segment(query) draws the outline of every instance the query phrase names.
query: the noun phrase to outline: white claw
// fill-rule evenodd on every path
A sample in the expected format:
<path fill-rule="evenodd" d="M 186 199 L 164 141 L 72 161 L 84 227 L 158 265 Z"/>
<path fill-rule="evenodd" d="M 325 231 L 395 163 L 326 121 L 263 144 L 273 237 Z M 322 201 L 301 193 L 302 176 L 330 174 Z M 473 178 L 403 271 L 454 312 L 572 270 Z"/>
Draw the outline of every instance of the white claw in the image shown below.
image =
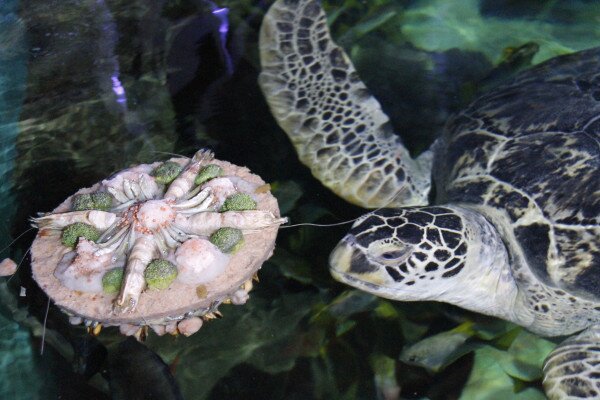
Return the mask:
<path fill-rule="evenodd" d="M 211 209 L 211 207 L 213 211 L 215 209 L 213 205 L 215 200 L 213 196 L 211 195 L 210 195 L 204 199 L 200 204 L 195 207 L 191 208 L 186 208 L 178 210 L 179 213 L 186 214 L 197 213 L 204 212 Z"/>
<path fill-rule="evenodd" d="M 121 172 L 106 180 L 102 181 L 103 186 L 112 194 L 119 203 L 127 203 L 131 201 L 152 199 L 159 195 L 161 190 L 153 178 L 147 172 L 133 168 Z"/>
<path fill-rule="evenodd" d="M 189 235 L 185 233 L 179 229 L 174 226 L 170 226 L 166 227 L 167 232 L 172 236 L 170 237 L 172 237 L 180 242 L 182 242 L 188 239 L 189 239 Z"/>
<path fill-rule="evenodd" d="M 212 202 L 211 188 L 206 188 L 201 191 L 195 196 L 187 200 L 177 203 L 171 207 L 178 209 L 183 208 L 188 208 L 195 207 L 203 203 L 207 198 L 211 197 Z"/>
<path fill-rule="evenodd" d="M 170 248 L 176 248 L 181 243 L 175 238 L 165 229 L 161 229 L 160 234 L 161 235 L 163 239 L 165 244 Z"/>
<path fill-rule="evenodd" d="M 140 189 L 145 199 L 149 200 L 154 198 L 156 194 L 157 190 L 157 185 L 154 179 L 147 175 L 141 175 L 139 185 Z"/>
<path fill-rule="evenodd" d="M 160 254 L 162 255 L 167 254 L 169 248 L 163 236 L 159 234 L 155 234 L 154 237 L 155 243 L 157 247 Z"/>
<path fill-rule="evenodd" d="M 135 181 L 131 181 L 131 186 L 132 192 L 133 192 L 136 199 L 145 200 L 144 195 L 143 197 L 142 191 L 140 185 L 140 183 Z"/>
<path fill-rule="evenodd" d="M 227 197 L 234 194 L 238 191 L 235 186 L 230 177 L 219 177 L 212 179 L 202 185 L 203 188 L 209 188 L 212 190 L 212 194 L 215 199 L 215 204 L 216 208 L 220 208 Z"/>
<path fill-rule="evenodd" d="M 120 203 L 125 203 L 130 201 L 121 190 L 117 190 L 116 188 L 111 187 L 107 187 L 107 191 Z"/>
<path fill-rule="evenodd" d="M 123 227 L 115 234 L 106 241 L 98 244 L 99 249 L 96 251 L 96 255 L 100 256 L 101 255 L 111 253 L 115 253 L 118 248 L 122 245 L 124 240 L 128 237 L 128 227 Z M 103 237 L 98 241 L 100 242 Z"/>
<path fill-rule="evenodd" d="M 135 194 L 132 187 L 132 183 L 130 180 L 126 179 L 123 182 L 123 191 L 125 195 L 126 195 L 128 199 L 136 199 L 137 196 Z"/>

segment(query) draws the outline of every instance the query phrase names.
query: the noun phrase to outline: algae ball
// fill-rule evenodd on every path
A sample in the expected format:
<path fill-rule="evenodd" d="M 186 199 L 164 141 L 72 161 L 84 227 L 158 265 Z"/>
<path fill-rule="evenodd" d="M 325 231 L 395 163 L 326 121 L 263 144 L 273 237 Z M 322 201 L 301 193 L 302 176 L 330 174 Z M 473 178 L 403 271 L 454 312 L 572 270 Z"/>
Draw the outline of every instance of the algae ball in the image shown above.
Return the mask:
<path fill-rule="evenodd" d="M 235 253 L 243 245 L 244 241 L 242 231 L 238 229 L 229 227 L 219 229 L 212 234 L 209 239 L 211 243 L 218 247 L 223 253 Z"/>
<path fill-rule="evenodd" d="M 82 237 L 89 240 L 94 242 L 98 240 L 100 236 L 100 234 L 96 228 L 91 225 L 79 222 L 67 226 L 63 229 L 61 239 L 62 244 L 68 247 L 74 247 L 77 243 L 79 238 Z"/>
<path fill-rule="evenodd" d="M 172 161 L 168 161 L 163 163 L 153 170 L 151 175 L 155 177 L 155 182 L 162 184 L 170 184 L 181 172 L 183 168 L 177 163 Z"/>
<path fill-rule="evenodd" d="M 219 166 L 215 164 L 210 164 L 203 167 L 199 172 L 195 180 L 195 185 L 199 185 L 214 178 L 219 177 L 223 175 L 223 169 Z"/>
<path fill-rule="evenodd" d="M 80 194 L 73 196 L 72 205 L 72 211 L 97 210 L 106 211 L 110 209 L 112 205 L 113 198 L 111 194 L 106 192 L 98 192 L 92 193 Z"/>
<path fill-rule="evenodd" d="M 102 283 L 103 291 L 108 294 L 113 294 L 119 292 L 122 284 L 123 275 L 125 269 L 116 267 L 118 268 L 113 268 L 108 271 L 103 275 L 102 279 Z"/>
<path fill-rule="evenodd" d="M 255 210 L 257 207 L 257 203 L 253 200 L 251 196 L 245 193 L 236 193 L 226 198 L 221 208 L 221 212 L 232 211 L 236 211 Z"/>
<path fill-rule="evenodd" d="M 162 259 L 154 259 L 146 268 L 144 274 L 145 281 L 150 289 L 166 289 L 173 281 L 177 276 L 177 268 L 173 264 L 166 260 Z"/>
<path fill-rule="evenodd" d="M 91 198 L 93 203 L 93 209 L 103 211 L 107 211 L 111 209 L 113 201 L 113 197 L 110 193 L 106 192 L 97 192 L 91 194 Z"/>
<path fill-rule="evenodd" d="M 80 211 L 89 210 L 93 209 L 94 203 L 91 194 L 87 193 L 88 194 L 78 194 L 73 196 L 72 203 L 72 211 Z"/>

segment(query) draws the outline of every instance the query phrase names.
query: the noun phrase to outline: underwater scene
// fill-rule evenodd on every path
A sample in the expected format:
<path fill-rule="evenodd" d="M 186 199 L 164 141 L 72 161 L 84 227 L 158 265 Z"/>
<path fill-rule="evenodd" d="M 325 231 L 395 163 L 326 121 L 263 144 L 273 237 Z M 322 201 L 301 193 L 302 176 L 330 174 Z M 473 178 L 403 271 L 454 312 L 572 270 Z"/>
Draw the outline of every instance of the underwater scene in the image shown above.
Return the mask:
<path fill-rule="evenodd" d="M 592 0 L 340 0 L 2 0 L 0 8 L 0 399 L 490 399 L 600 398 L 600 117 L 600 2 Z M 51 269 L 48 277 L 77 295 L 70 308 L 62 303 L 36 271 L 43 259 L 78 253 L 85 243 L 97 250 L 95 242 L 120 254 L 116 284 L 98 276 L 99 297 L 108 298 L 105 317 L 90 318 L 92 295 Z M 221 253 L 193 253 L 214 267 L 238 259 L 241 273 L 198 278 L 185 271 L 179 250 L 196 239 Z M 172 206 L 167 237 L 140 222 L 149 203 Z M 102 229 L 93 221 L 67 239 L 67 225 L 84 215 L 111 218 Z M 169 283 L 149 279 L 150 260 L 161 251 Z M 212 200 L 227 175 L 245 197 Z M 210 233 L 193 224 L 198 215 L 216 223 Z M 184 304 L 184 275 L 189 278 L 194 306 Z M 128 181 L 122 170 L 141 172 L 151 181 Z M 148 303 L 163 319 L 146 321 L 143 313 Z M 32 246 L 32 242 L 55 237 L 55 249 Z M 235 231 L 236 239 L 216 237 L 220 229 Z M 144 254 L 134 243 L 152 237 Z M 167 180 L 160 167 L 177 170 Z M 228 287 L 217 297 L 216 282 Z"/>

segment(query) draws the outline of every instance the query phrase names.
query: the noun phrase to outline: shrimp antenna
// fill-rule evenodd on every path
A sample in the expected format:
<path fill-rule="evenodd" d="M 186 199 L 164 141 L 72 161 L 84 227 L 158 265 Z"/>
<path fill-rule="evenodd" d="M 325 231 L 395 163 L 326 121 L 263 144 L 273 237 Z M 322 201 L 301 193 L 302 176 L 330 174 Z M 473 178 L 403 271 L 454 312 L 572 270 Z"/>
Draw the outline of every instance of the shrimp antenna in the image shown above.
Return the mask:
<path fill-rule="evenodd" d="M 19 235 L 14 239 L 7 245 L 4 248 L 0 249 L 0 253 L 4 252 L 7 249 L 11 246 L 19 239 L 31 230 L 36 229 L 35 227 L 30 227 Z"/>
<path fill-rule="evenodd" d="M 175 153 L 169 152 L 167 152 L 155 150 L 151 153 L 162 154 L 167 155 L 174 156 L 187 159 L 191 159 L 191 157 Z"/>
<path fill-rule="evenodd" d="M 14 273 L 7 279 L 7 283 L 11 281 L 14 276 L 16 275 L 20 268 L 23 262 L 29 253 L 31 249 L 31 246 L 29 246 L 29 247 L 21 259 Z"/>
<path fill-rule="evenodd" d="M 50 299 L 48 296 L 48 299 L 44 318 L 42 334 L 40 350 L 40 355 L 43 355 L 44 351 L 45 343 L 45 339 L 47 320 L 49 312 L 50 303 Z"/>
<path fill-rule="evenodd" d="M 301 223 L 288 225 L 280 226 L 280 229 L 298 227 L 303 226 L 326 227 L 333 227 L 347 224 L 352 223 L 363 217 L 364 215 L 359 216 L 353 219 L 341 222 L 328 224 L 305 223 Z M 374 213 L 387 207 L 394 202 L 394 201 L 398 196 L 402 190 L 399 190 L 386 204 L 371 211 L 366 214 L 365 215 L 369 215 Z"/>

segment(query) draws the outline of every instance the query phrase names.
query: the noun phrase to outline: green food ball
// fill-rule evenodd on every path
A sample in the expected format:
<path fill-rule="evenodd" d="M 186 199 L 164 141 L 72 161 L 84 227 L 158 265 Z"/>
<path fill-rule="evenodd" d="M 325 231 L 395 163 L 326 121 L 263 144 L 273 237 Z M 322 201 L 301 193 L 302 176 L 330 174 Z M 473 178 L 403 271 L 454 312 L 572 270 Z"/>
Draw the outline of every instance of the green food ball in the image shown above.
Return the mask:
<path fill-rule="evenodd" d="M 111 210 L 113 202 L 113 197 L 110 193 L 106 192 L 97 192 L 91 194 L 91 198 L 93 203 L 93 209 L 97 210 L 106 211 Z"/>
<path fill-rule="evenodd" d="M 177 276 L 177 268 L 173 264 L 166 260 L 162 259 L 155 259 L 145 268 L 144 277 L 149 288 L 162 290 L 167 288 Z"/>
<path fill-rule="evenodd" d="M 113 207 L 112 206 L 113 197 L 110 193 L 104 192 L 98 192 L 92 193 L 74 195 L 72 201 L 72 211 L 97 210 L 106 211 Z"/>
<path fill-rule="evenodd" d="M 212 234 L 209 239 L 211 243 L 218 247 L 223 253 L 234 253 L 241 248 L 244 242 L 242 231 L 238 229 L 229 227 L 225 227 L 219 229 Z"/>
<path fill-rule="evenodd" d="M 207 181 L 212 179 L 223 175 L 223 169 L 219 166 L 215 164 L 210 164 L 203 167 L 199 172 L 195 180 L 195 185 L 200 185 Z"/>
<path fill-rule="evenodd" d="M 103 275 L 102 279 L 102 283 L 103 291 L 108 294 L 113 294 L 119 292 L 121 288 L 123 278 L 124 270 L 123 268 L 117 268 L 113 268 L 108 271 Z"/>
<path fill-rule="evenodd" d="M 181 172 L 183 168 L 177 163 L 172 161 L 168 161 L 163 163 L 157 167 L 152 171 L 151 175 L 155 177 L 155 182 L 162 184 L 170 184 Z"/>
<path fill-rule="evenodd" d="M 245 193 L 236 193 L 226 198 L 221 208 L 221 212 L 230 211 L 236 211 L 255 210 L 257 207 L 257 203 L 253 200 L 251 196 Z"/>
<path fill-rule="evenodd" d="M 94 208 L 94 202 L 91 194 L 87 193 L 88 194 L 78 194 L 73 196 L 72 201 L 72 207 L 71 207 L 73 211 L 79 211 L 90 210 Z"/>
<path fill-rule="evenodd" d="M 61 239 L 62 244 L 68 247 L 74 247 L 77 243 L 79 238 L 82 237 L 86 239 L 94 242 L 98 240 L 100 236 L 100 234 L 94 226 L 79 222 L 67 226 L 63 229 Z"/>

